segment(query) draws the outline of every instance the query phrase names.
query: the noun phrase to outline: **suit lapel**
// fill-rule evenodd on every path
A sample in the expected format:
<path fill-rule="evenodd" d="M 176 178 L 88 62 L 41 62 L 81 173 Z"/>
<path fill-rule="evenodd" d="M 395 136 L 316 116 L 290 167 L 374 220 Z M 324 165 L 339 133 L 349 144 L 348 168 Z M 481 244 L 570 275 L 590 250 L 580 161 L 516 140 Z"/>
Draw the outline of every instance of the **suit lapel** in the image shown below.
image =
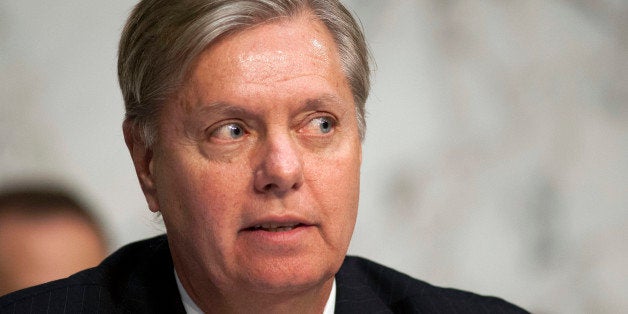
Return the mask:
<path fill-rule="evenodd" d="M 132 274 L 128 281 L 124 295 L 123 308 L 123 312 L 136 313 L 179 313 L 184 314 L 185 312 L 176 283 L 174 276 L 174 270 L 166 236 L 163 236 L 158 238 L 150 244 L 152 254 L 142 259 L 137 268 Z"/>
<path fill-rule="evenodd" d="M 377 287 L 368 281 L 366 276 L 361 271 L 355 264 L 348 263 L 346 259 L 336 276 L 337 289 L 335 313 L 393 313 L 387 305 L 377 293 Z"/>

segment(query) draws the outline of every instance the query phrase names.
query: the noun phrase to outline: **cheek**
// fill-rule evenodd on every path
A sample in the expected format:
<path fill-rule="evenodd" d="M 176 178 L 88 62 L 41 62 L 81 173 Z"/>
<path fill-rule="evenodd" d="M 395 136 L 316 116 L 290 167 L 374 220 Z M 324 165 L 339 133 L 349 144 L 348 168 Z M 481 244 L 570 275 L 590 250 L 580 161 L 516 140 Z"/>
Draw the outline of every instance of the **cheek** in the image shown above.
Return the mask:
<path fill-rule="evenodd" d="M 353 148 L 337 151 L 333 158 L 323 159 L 318 159 L 311 175 L 311 187 L 315 195 L 323 209 L 324 214 L 329 221 L 327 226 L 338 230 L 333 232 L 344 233 L 351 232 L 356 219 L 358 204 L 360 180 L 360 162 L 359 145 Z"/>
<path fill-rule="evenodd" d="M 164 192 L 159 194 L 167 196 L 166 205 L 163 211 L 177 211 L 177 213 L 164 213 L 164 219 L 168 215 L 172 216 L 184 227 L 190 227 L 189 231 L 204 232 L 218 232 L 223 227 L 230 227 L 238 222 L 238 209 L 245 198 L 251 185 L 251 171 L 246 171 L 247 163 L 241 160 L 237 162 L 214 162 L 201 158 L 190 159 L 181 158 L 176 162 L 172 162 L 164 166 L 168 167 L 168 173 L 164 173 Z M 207 229 L 206 226 L 213 226 Z"/>
<path fill-rule="evenodd" d="M 233 249 L 231 245 L 236 235 L 235 231 L 238 227 L 240 203 L 243 197 L 235 197 L 235 195 L 243 195 L 242 189 L 243 182 L 238 183 L 242 178 L 235 169 L 222 165 L 217 166 L 205 161 L 180 164 L 176 167 L 170 167 L 168 173 L 164 173 L 166 180 L 161 194 L 165 204 L 162 208 L 163 217 L 169 236 L 178 238 L 178 243 L 183 244 L 185 254 L 200 254 L 197 259 L 206 260 L 218 265 L 215 261 L 223 260 L 220 256 L 226 255 Z"/>

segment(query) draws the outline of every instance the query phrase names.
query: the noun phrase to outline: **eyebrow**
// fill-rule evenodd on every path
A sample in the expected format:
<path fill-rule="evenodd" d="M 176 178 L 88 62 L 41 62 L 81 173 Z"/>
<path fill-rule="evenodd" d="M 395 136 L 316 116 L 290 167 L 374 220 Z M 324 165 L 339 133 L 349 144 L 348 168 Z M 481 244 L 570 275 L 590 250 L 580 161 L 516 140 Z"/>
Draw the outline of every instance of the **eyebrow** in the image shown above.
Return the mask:
<path fill-rule="evenodd" d="M 323 107 L 327 105 L 340 105 L 344 102 L 338 96 L 331 94 L 323 94 L 322 96 L 317 98 L 311 99 L 307 99 L 304 105 L 301 109 L 302 110 L 317 109 L 323 106 Z"/>
<path fill-rule="evenodd" d="M 247 116 L 251 117 L 256 116 L 254 112 L 242 106 L 232 104 L 227 102 L 217 101 L 205 105 L 201 105 L 198 109 L 195 110 L 195 116 L 202 115 L 212 115 L 235 116 L 233 115 L 242 116 Z M 298 107 L 298 111 L 319 110 L 324 107 L 343 104 L 343 101 L 338 96 L 331 94 L 324 94 L 319 97 L 306 99 L 301 106 Z"/>
<path fill-rule="evenodd" d="M 226 102 L 218 101 L 205 105 L 201 105 L 200 108 L 196 109 L 195 115 L 205 115 L 209 114 L 214 115 L 239 115 L 252 116 L 253 113 L 240 106 L 234 105 Z"/>

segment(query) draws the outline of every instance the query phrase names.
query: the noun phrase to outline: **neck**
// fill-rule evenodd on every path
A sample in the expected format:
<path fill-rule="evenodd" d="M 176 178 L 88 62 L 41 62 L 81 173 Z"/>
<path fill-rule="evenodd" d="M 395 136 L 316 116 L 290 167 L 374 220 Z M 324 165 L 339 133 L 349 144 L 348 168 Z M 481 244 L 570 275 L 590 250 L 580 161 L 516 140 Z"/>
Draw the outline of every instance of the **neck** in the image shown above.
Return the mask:
<path fill-rule="evenodd" d="M 218 290 L 214 285 L 210 284 L 206 281 L 197 287 L 197 282 L 191 282 L 187 276 L 178 276 L 178 278 L 182 287 L 195 304 L 205 313 L 247 313 L 251 312 L 292 313 L 296 311 L 299 313 L 322 313 L 332 292 L 333 281 L 333 277 L 321 284 L 308 289 L 300 289 L 296 291 L 288 291 L 268 293 L 267 291 L 261 292 L 245 288 L 231 289 L 231 291 Z"/>

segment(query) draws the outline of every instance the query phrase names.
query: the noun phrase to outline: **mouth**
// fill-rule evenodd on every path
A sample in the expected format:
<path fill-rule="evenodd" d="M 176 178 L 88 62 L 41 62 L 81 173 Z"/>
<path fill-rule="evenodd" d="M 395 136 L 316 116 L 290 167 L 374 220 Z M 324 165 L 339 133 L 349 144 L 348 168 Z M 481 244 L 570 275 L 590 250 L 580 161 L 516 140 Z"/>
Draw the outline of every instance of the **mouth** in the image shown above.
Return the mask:
<path fill-rule="evenodd" d="M 304 224 L 300 223 L 263 223 L 265 224 L 260 224 L 244 229 L 246 231 L 256 231 L 277 232 L 284 232 L 293 230 L 300 227 L 305 226 Z"/>

